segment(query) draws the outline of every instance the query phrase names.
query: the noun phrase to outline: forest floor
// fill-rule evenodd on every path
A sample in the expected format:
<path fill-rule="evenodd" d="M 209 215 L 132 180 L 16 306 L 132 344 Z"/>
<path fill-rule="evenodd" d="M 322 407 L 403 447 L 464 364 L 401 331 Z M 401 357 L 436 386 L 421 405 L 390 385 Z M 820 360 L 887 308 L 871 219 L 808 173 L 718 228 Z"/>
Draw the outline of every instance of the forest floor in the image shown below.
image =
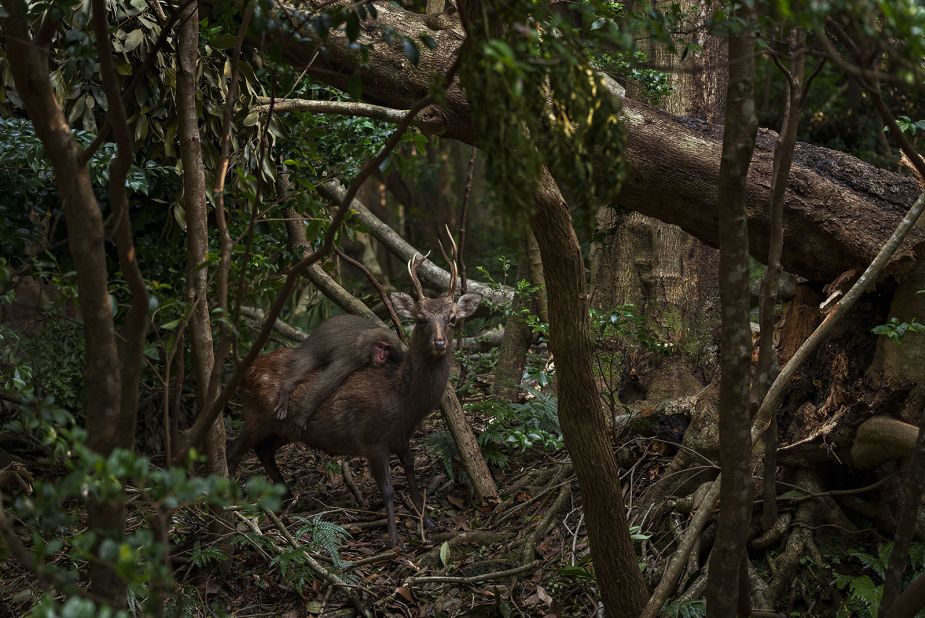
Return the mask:
<path fill-rule="evenodd" d="M 349 459 L 352 481 L 346 481 L 336 460 L 298 444 L 285 447 L 278 454 L 279 465 L 293 493 L 293 500 L 284 504 L 276 518 L 265 512 L 252 516 L 232 509 L 227 520 L 216 519 L 207 508 L 181 508 L 172 519 L 170 560 L 178 586 L 172 593 L 168 615 L 329 617 L 358 615 L 348 591 L 374 616 L 565 617 L 598 615 L 598 604 L 576 482 L 566 451 L 550 452 L 529 451 L 510 458 L 505 469 L 493 469 L 502 500 L 493 506 L 476 504 L 456 461 L 453 479 L 435 449 L 424 445 L 425 435 L 444 430 L 439 414 L 432 415 L 412 442 L 418 478 L 435 527 L 425 531 L 408 498 L 406 479 L 396 459 L 392 467 L 400 545 L 393 549 L 387 543 L 383 503 L 362 459 Z M 8 560 L 0 566 L 0 615 L 23 616 L 45 591 L 16 561 Z M 253 452 L 241 462 L 237 476 L 241 482 L 264 472 Z M 351 482 L 368 504 L 361 509 L 351 489 Z M 338 587 L 328 583 L 336 577 L 346 585 Z M 130 511 L 129 522 L 142 519 Z M 215 524 L 227 530 L 215 535 Z"/>
<path fill-rule="evenodd" d="M 478 505 L 458 472 L 450 479 L 443 461 L 424 445 L 419 432 L 414 448 L 417 476 L 425 492 L 427 509 L 436 526 L 425 531 L 407 496 L 405 475 L 397 461 L 393 461 L 392 476 L 395 484 L 400 546 L 392 550 L 387 544 L 383 506 L 378 490 L 361 460 L 350 460 L 353 484 L 369 504 L 361 509 L 338 465 L 325 456 L 296 444 L 279 453 L 280 468 L 290 483 L 295 498 L 280 514 L 279 521 L 321 564 L 357 590 L 367 608 L 376 616 L 468 616 L 472 617 L 543 616 L 595 616 L 598 612 L 587 542 L 574 476 L 565 450 L 554 454 L 530 452 L 510 460 L 506 469 L 494 469 L 502 500 L 496 505 Z M 281 553 L 275 556 L 239 542 L 234 550 L 232 571 L 196 588 L 211 595 L 207 602 L 237 616 L 351 616 L 355 611 L 346 595 L 305 569 L 288 569 L 279 557 L 294 550 L 276 524 L 266 516 L 248 525 L 238 519 L 237 535 L 270 537 Z M 340 540 L 336 559 L 317 541 L 327 533 L 312 522 L 316 518 L 342 526 L 350 535 Z M 240 480 L 263 472 L 255 456 L 241 462 Z M 442 429 L 438 413 L 427 422 L 423 434 Z M 193 569 L 189 577 L 204 577 Z"/>

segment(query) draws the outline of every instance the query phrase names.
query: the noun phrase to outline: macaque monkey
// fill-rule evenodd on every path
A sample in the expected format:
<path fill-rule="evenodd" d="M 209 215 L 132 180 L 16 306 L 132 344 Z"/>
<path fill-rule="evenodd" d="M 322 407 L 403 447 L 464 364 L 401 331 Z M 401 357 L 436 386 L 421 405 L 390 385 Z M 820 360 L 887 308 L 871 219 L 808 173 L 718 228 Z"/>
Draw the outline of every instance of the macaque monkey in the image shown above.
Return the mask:
<path fill-rule="evenodd" d="M 384 367 L 389 361 L 399 365 L 404 357 L 400 341 L 396 335 L 367 318 L 346 314 L 332 317 L 322 323 L 294 350 L 284 379 L 279 389 L 277 403 L 275 408 L 276 418 L 280 420 L 287 418 L 289 399 L 294 388 L 308 373 L 317 370 L 308 390 L 301 398 L 293 419 L 298 425 L 304 427 L 311 415 L 342 383 L 350 373 L 364 366 Z"/>

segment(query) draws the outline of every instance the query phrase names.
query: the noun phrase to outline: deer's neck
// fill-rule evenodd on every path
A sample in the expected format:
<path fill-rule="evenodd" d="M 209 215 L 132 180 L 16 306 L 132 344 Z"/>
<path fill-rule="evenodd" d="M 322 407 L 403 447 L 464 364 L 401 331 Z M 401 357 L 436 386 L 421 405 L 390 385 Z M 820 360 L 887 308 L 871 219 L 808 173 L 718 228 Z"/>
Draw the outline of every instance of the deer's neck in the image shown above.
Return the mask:
<path fill-rule="evenodd" d="M 407 354 L 401 369 L 400 388 L 401 395 L 411 409 L 418 415 L 423 415 L 438 407 L 450 373 L 450 362 L 451 351 L 441 357 L 436 357 L 429 353 L 427 341 L 417 341 L 413 337 Z"/>

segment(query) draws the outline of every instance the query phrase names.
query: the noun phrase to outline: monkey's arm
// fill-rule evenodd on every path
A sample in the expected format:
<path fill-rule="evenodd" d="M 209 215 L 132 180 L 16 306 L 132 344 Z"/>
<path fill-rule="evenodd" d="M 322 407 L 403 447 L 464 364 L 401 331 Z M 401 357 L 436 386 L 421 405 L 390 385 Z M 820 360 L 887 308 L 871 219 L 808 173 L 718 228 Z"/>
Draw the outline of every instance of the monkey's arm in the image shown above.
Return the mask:
<path fill-rule="evenodd" d="M 303 428 L 315 410 L 339 388 L 349 374 L 368 363 L 366 356 L 358 358 L 354 355 L 344 354 L 335 359 L 316 373 L 307 390 L 296 401 L 293 406 L 293 420 Z"/>
<path fill-rule="evenodd" d="M 278 393 L 278 399 L 274 410 L 278 419 L 285 419 L 287 415 L 289 398 L 296 385 L 309 373 L 319 365 L 317 355 L 310 347 L 303 344 L 293 351 L 290 362 L 286 369 L 286 374 L 280 385 Z"/>

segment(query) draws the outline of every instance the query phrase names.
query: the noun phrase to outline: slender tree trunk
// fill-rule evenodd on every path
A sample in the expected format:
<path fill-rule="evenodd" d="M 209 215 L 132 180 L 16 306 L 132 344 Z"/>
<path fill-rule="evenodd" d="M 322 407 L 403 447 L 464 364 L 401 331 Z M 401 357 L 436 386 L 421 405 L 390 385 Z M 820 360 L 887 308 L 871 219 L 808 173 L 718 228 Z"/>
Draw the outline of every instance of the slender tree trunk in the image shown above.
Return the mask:
<path fill-rule="evenodd" d="M 545 284 L 541 254 L 534 234 L 531 228 L 527 233 L 527 250 L 529 262 L 529 277 L 530 283 L 538 289 L 534 296 L 536 314 L 541 321 L 548 323 L 549 319 L 547 294 Z"/>
<path fill-rule="evenodd" d="M 518 294 L 512 302 L 511 309 L 512 313 L 505 323 L 505 329 L 498 360 L 495 370 L 494 383 L 491 391 L 495 397 L 510 401 L 516 401 L 520 391 L 521 380 L 526 363 L 526 355 L 529 349 L 532 331 L 519 313 L 528 306 L 530 299 Z M 527 241 L 523 241 L 523 249 L 519 257 L 517 275 L 517 281 L 528 279 L 530 270 L 526 248 Z"/>
<path fill-rule="evenodd" d="M 87 445 L 105 458 L 117 447 L 132 448 L 131 435 L 125 443 L 123 411 L 121 407 L 121 369 L 112 310 L 108 290 L 108 275 L 104 240 L 105 234 L 102 215 L 92 187 L 86 160 L 73 137 L 65 116 L 53 93 L 49 79 L 48 41 L 38 41 L 30 35 L 24 4 L 15 0 L 2 0 L 8 16 L 2 20 L 10 68 L 19 94 L 52 166 L 68 229 L 68 244 L 76 272 L 79 306 L 83 325 L 86 353 L 85 380 Z M 92 498 L 88 500 L 88 527 L 98 534 L 100 542 L 106 537 L 121 538 L 125 522 L 123 501 L 120 497 L 103 503 Z M 91 592 L 118 605 L 124 605 L 126 592 L 125 582 L 102 561 L 93 560 L 88 567 Z"/>
<path fill-rule="evenodd" d="M 545 169 L 536 190 L 537 209 L 530 222 L 542 255 L 543 270 L 548 287 L 550 323 L 550 346 L 556 357 L 559 380 L 559 417 L 564 436 L 580 486 L 596 577 L 607 614 L 610 618 L 636 618 L 645 605 L 647 594 L 629 534 L 617 464 L 609 440 L 599 394 L 592 372 L 592 355 L 588 312 L 589 300 L 585 285 L 584 264 L 568 207 L 551 175 Z"/>
<path fill-rule="evenodd" d="M 760 333 L 758 365 L 752 400 L 755 410 L 764 397 L 771 381 L 774 368 L 774 340 L 775 318 L 781 269 L 784 224 L 783 213 L 784 195 L 792 161 L 801 112 L 803 93 L 805 54 L 804 49 L 806 38 L 805 31 L 795 29 L 790 35 L 789 52 L 793 57 L 790 68 L 785 68 L 787 81 L 787 101 L 782 128 L 775 150 L 772 193 L 769 207 L 770 233 L 767 270 L 763 279 L 760 292 Z M 773 414 L 768 431 L 763 436 L 764 450 L 764 472 L 762 524 L 765 530 L 770 530 L 777 520 L 776 477 L 778 437 L 777 414 Z"/>
<path fill-rule="evenodd" d="M 720 288 L 722 315 L 719 420 L 721 479 L 720 498 L 721 504 L 716 541 L 711 555 L 706 598 L 708 616 L 722 618 L 738 615 L 748 615 L 747 591 L 740 590 L 741 569 L 747 568 L 745 549 L 751 516 L 752 477 L 750 463 L 751 443 L 748 392 L 751 361 L 751 334 L 749 317 L 748 244 L 747 215 L 745 205 L 745 187 L 757 129 L 754 100 L 754 40 L 749 30 L 742 34 L 729 37 L 729 76 L 722 158 L 718 189 L 720 253 Z"/>
<path fill-rule="evenodd" d="M 205 264 L 209 244 L 208 231 L 208 214 L 205 196 L 205 175 L 196 106 L 197 73 L 199 64 L 199 34 L 197 3 L 189 3 L 181 16 L 178 40 L 177 96 L 178 131 L 183 168 L 184 205 L 186 216 L 187 281 L 186 294 L 192 307 L 189 328 L 194 370 L 196 376 L 198 409 L 202 412 L 210 407 L 209 386 L 215 361 L 212 328 L 209 311 L 208 290 L 208 269 Z M 227 466 L 225 452 L 226 439 L 223 416 L 219 415 L 207 434 L 205 444 L 209 473 L 227 477 Z"/>

